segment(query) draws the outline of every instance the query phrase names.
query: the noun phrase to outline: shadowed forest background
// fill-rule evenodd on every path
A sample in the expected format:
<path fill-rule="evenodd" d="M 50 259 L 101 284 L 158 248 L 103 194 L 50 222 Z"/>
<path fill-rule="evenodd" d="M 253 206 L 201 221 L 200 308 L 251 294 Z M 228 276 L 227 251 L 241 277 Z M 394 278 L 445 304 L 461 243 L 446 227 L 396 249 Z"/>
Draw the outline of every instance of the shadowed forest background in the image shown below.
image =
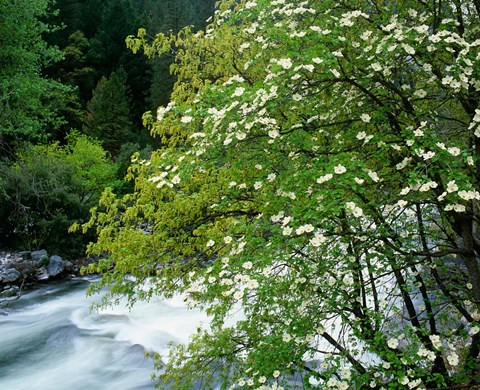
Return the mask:
<path fill-rule="evenodd" d="M 69 256 L 81 255 L 90 236 L 67 234 L 68 227 L 75 221 L 87 218 L 91 207 L 96 204 L 104 186 L 112 187 L 120 193 L 128 190 L 128 186 L 123 180 L 132 154 L 138 150 L 145 156 L 161 141 L 152 139 L 142 123 L 142 114 L 167 103 L 175 80 L 169 70 L 174 55 L 151 59 L 141 54 L 134 54 L 126 47 L 125 38 L 142 27 L 152 34 L 175 32 L 190 24 L 195 29 L 203 28 L 214 10 L 214 0 L 61 0 L 54 2 L 43 0 L 23 0 L 0 3 L 0 163 L 0 247 L 18 250 L 46 249 Z"/>

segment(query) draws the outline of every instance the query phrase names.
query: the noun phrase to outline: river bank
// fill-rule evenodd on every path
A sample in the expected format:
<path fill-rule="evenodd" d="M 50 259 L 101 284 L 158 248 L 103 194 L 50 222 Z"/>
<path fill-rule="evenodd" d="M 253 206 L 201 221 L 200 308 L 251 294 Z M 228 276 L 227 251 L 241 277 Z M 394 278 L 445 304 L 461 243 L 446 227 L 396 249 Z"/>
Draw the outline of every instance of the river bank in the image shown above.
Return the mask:
<path fill-rule="evenodd" d="M 94 261 L 92 258 L 86 258 L 71 260 L 65 260 L 61 257 L 55 254 L 50 255 L 45 249 L 35 251 L 11 252 L 0 251 L 0 304 L 14 300 L 19 298 L 23 289 L 36 284 L 42 284 L 51 281 L 63 279 L 67 279 L 73 276 L 78 276 L 82 267 L 87 265 Z"/>

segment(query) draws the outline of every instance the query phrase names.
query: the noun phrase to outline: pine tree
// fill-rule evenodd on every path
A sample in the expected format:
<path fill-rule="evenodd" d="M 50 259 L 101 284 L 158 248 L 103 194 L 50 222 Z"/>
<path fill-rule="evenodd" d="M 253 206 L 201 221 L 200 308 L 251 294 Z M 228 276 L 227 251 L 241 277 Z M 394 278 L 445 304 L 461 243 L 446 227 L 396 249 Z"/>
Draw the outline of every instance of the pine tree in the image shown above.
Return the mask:
<path fill-rule="evenodd" d="M 117 71 L 112 73 L 109 78 L 102 77 L 94 90 L 92 98 L 87 105 L 88 112 L 87 116 L 86 133 L 101 140 L 103 147 L 115 156 L 120 151 L 121 145 L 128 141 L 132 130 L 132 123 L 130 119 L 130 100 L 126 84 L 127 80 L 127 74 L 123 68 L 119 68 Z"/>
<path fill-rule="evenodd" d="M 168 0 L 161 2 L 149 0 L 144 2 L 143 6 L 147 21 L 146 27 L 152 34 L 173 32 L 176 33 L 182 28 L 188 25 L 192 25 L 195 30 L 204 28 L 206 19 L 212 15 L 214 11 L 214 0 L 204 0 L 200 1 L 192 0 Z M 167 105 L 176 78 L 170 74 L 170 67 L 173 61 L 173 55 L 165 55 L 160 58 L 155 58 L 151 60 L 152 70 L 152 82 L 150 90 L 150 97 L 149 102 L 151 107 L 156 109 L 159 105 Z"/>

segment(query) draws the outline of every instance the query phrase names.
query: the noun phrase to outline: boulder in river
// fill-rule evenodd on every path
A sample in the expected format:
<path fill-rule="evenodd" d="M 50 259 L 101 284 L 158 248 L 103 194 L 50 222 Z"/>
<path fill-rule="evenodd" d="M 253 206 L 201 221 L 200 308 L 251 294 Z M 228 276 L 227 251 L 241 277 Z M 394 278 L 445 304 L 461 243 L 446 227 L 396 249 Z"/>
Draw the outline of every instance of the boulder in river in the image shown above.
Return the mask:
<path fill-rule="evenodd" d="M 22 276 L 22 274 L 17 270 L 13 268 L 9 268 L 11 269 L 5 269 L 0 271 L 0 284 L 10 283 L 18 281 Z"/>
<path fill-rule="evenodd" d="M 35 277 L 37 281 L 45 281 L 49 279 L 49 274 L 47 268 L 48 267 L 42 266 L 36 270 Z"/>
<path fill-rule="evenodd" d="M 15 297 L 19 294 L 20 290 L 18 286 L 12 286 L 8 285 L 4 287 L 3 291 L 0 292 L 0 298 L 8 298 Z"/>
<path fill-rule="evenodd" d="M 47 266 L 48 275 L 51 277 L 55 277 L 63 273 L 65 269 L 65 263 L 60 256 L 56 255 L 52 255 L 54 256 L 50 256 L 48 265 Z"/>
<path fill-rule="evenodd" d="M 31 258 L 34 262 L 39 263 L 44 263 L 44 264 L 48 263 L 48 254 L 46 250 L 44 249 L 40 250 L 34 251 L 31 252 Z"/>

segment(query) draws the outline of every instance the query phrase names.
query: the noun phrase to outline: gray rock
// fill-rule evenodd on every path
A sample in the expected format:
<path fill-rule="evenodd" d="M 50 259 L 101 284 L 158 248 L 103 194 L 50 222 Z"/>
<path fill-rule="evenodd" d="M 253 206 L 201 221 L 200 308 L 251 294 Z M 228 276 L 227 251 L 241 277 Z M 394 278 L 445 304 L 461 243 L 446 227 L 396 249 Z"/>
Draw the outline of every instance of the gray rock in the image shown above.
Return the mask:
<path fill-rule="evenodd" d="M 36 270 L 36 276 L 35 276 L 38 281 L 45 281 L 49 279 L 49 274 L 46 267 L 44 265 Z"/>
<path fill-rule="evenodd" d="M 54 277 L 64 272 L 65 268 L 65 263 L 60 256 L 54 255 L 50 257 L 49 262 L 47 266 L 47 271 L 49 275 L 49 276 Z"/>
<path fill-rule="evenodd" d="M 13 297 L 17 296 L 20 290 L 19 287 L 15 286 L 5 286 L 4 290 L 0 292 L 0 298 L 6 298 Z"/>
<path fill-rule="evenodd" d="M 0 283 L 11 283 L 16 281 L 21 278 L 22 274 L 17 270 L 13 268 L 1 271 L 0 276 Z"/>
<path fill-rule="evenodd" d="M 31 259 L 36 262 L 39 263 L 43 261 L 45 261 L 45 264 L 48 260 L 48 254 L 46 250 L 43 249 L 41 250 L 31 252 Z"/>
<path fill-rule="evenodd" d="M 18 252 L 16 253 L 8 253 L 3 257 L 2 262 L 5 264 L 18 264 L 30 259 L 31 259 L 30 252 Z"/>
<path fill-rule="evenodd" d="M 65 270 L 69 272 L 75 271 L 74 270 L 74 264 L 70 261 L 66 261 L 64 262 L 65 266 Z"/>
<path fill-rule="evenodd" d="M 6 252 L 0 252 L 0 266 L 2 266 L 7 263 L 8 255 L 8 253 Z"/>

